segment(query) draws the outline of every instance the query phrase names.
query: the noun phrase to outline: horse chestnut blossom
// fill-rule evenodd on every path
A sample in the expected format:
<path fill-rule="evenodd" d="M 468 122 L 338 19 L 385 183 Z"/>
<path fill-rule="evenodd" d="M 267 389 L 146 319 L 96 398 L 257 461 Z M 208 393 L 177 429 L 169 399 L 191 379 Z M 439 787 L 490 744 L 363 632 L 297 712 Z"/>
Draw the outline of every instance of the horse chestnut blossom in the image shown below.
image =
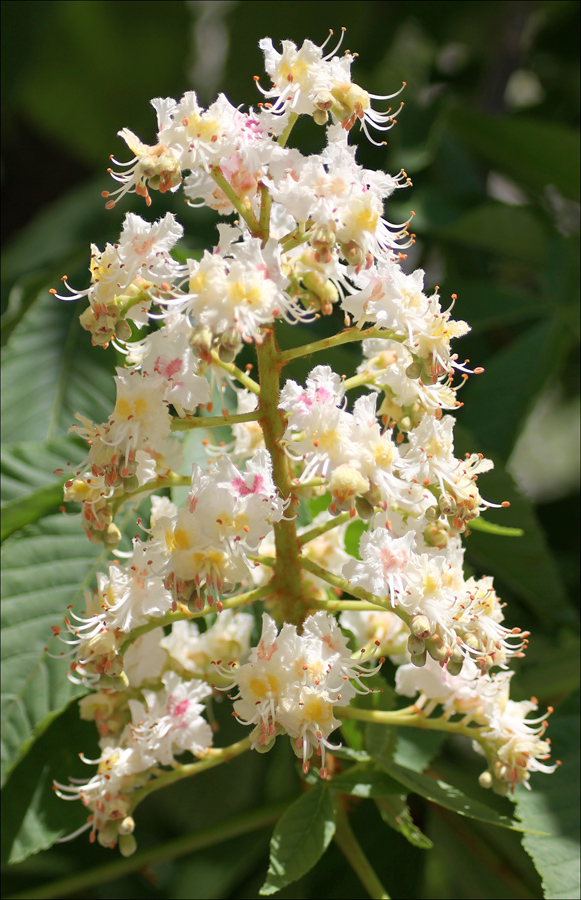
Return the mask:
<path fill-rule="evenodd" d="M 87 303 L 79 315 L 95 346 L 116 355 L 116 402 L 106 422 L 94 424 L 81 409 L 70 431 L 87 442 L 87 458 L 66 478 L 65 502 L 80 505 L 80 523 L 90 541 L 103 545 L 106 560 L 82 611 L 70 609 L 52 632 L 67 645 L 71 678 L 89 692 L 80 702 L 81 716 L 96 723 L 100 744 L 96 775 L 54 786 L 59 797 L 81 800 L 90 812 L 85 828 L 102 844 L 133 853 L 136 806 L 151 791 L 253 749 L 265 754 L 286 734 L 309 784 L 314 770 L 330 787 L 341 770 L 384 764 L 363 752 L 361 726 L 426 727 L 468 737 L 487 762 L 479 783 L 502 794 L 528 784 L 531 772 L 551 772 L 545 717 L 530 718 L 537 702 L 511 701 L 509 663 L 523 655 L 529 635 L 513 624 L 489 577 L 463 574 L 464 540 L 491 504 L 476 482 L 493 464 L 476 451 L 459 460 L 453 447 L 457 389 L 473 374 L 451 344 L 470 330 L 424 283 L 424 273 L 401 268 L 413 236 L 407 222 L 391 224 L 388 198 L 411 183 L 403 171 L 393 176 L 360 167 L 349 138 L 356 122 L 370 139 L 394 127 L 396 115 L 351 79 L 353 55 L 283 40 L 280 53 L 268 37 L 259 42 L 272 83 L 255 111 L 234 107 L 223 94 L 205 110 L 194 93 L 152 100 L 158 122 L 158 142 L 146 145 L 127 127 L 118 133 L 135 157 L 110 172 L 121 187 L 105 196 L 109 210 L 133 192 L 150 205 L 150 190 L 170 194 L 183 189 L 188 204 L 209 206 L 218 221 L 216 245 L 192 259 L 179 244 L 185 232 L 171 211 L 153 223 L 128 212 L 118 242 L 90 250 L 89 286 L 56 297 Z M 306 156 L 287 144 L 298 116 L 310 117 L 327 135 L 323 151 Z M 352 378 L 332 370 L 324 351 L 354 342 L 361 343 L 361 362 Z M 224 747 L 213 705 L 229 708 L 240 726 L 240 741 Z M 385 685 L 384 655 L 393 662 L 399 707 L 385 711 L 375 699 Z M 333 335 L 301 343 L 300 330 L 323 315 L 339 325 Z M 288 363 L 306 357 L 313 360 L 305 381 L 282 377 Z M 150 508 L 128 532 L 120 517 L 147 499 Z M 280 349 L 280 319 L 297 330 L 293 348 Z M 236 365 L 243 349 L 255 362 Z"/>

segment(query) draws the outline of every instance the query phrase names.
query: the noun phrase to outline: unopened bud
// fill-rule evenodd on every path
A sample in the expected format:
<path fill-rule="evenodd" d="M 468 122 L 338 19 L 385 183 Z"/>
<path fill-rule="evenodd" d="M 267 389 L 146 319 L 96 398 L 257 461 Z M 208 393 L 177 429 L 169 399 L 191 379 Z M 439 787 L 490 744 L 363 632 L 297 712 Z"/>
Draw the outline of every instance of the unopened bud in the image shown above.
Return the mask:
<path fill-rule="evenodd" d="M 370 489 L 369 481 L 355 468 L 347 464 L 342 464 L 334 470 L 329 483 L 329 489 L 333 498 L 335 505 L 341 508 L 350 507 L 356 495 L 363 495 Z"/>
<path fill-rule="evenodd" d="M 439 662 L 444 660 L 448 654 L 448 648 L 440 635 L 434 634 L 426 643 L 427 651 L 434 660 Z"/>
<path fill-rule="evenodd" d="M 407 645 L 408 650 L 412 656 L 416 655 L 420 655 L 425 652 L 425 645 L 424 640 L 412 633 L 408 638 Z"/>
<path fill-rule="evenodd" d="M 357 496 L 355 500 L 355 506 L 359 517 L 365 521 L 368 521 L 372 516 L 374 512 L 374 507 L 363 497 Z"/>
<path fill-rule="evenodd" d="M 433 631 L 431 624 L 427 616 L 420 614 L 413 617 L 410 622 L 410 628 L 413 635 L 423 641 L 431 635 Z M 416 651 L 412 651 L 410 648 L 410 652 L 418 652 Z M 409 648 L 409 642 L 408 644 L 408 650 Z"/>
<path fill-rule="evenodd" d="M 491 788 L 493 783 L 493 777 L 489 770 L 484 770 L 480 775 L 478 780 L 481 787 L 487 789 Z"/>
<path fill-rule="evenodd" d="M 115 333 L 118 338 L 125 341 L 129 340 L 132 336 L 132 331 L 131 327 L 127 321 L 123 319 L 119 319 L 116 324 L 115 329 Z"/>
<path fill-rule="evenodd" d="M 315 124 L 322 126 L 326 124 L 329 119 L 329 115 L 326 110 L 316 109 L 313 113 L 312 117 Z"/>
<path fill-rule="evenodd" d="M 113 846 L 117 839 L 118 835 L 117 823 L 112 820 L 106 820 L 97 831 L 97 840 L 100 845 L 107 848 Z"/>
<path fill-rule="evenodd" d="M 341 254 L 344 258 L 349 266 L 358 267 L 364 265 L 366 261 L 366 255 L 364 251 L 356 241 L 352 240 L 347 243 L 342 243 L 340 246 L 340 250 Z"/>
<path fill-rule="evenodd" d="M 136 475 L 132 475 L 123 479 L 123 488 L 126 493 L 131 493 L 137 490 L 139 486 L 139 481 Z"/>
<path fill-rule="evenodd" d="M 107 549 L 111 550 L 118 546 L 122 536 L 118 527 L 114 523 L 110 523 L 104 533 L 104 543 Z"/>
<path fill-rule="evenodd" d="M 426 662 L 426 649 L 422 653 L 416 654 L 411 654 L 411 663 L 415 666 L 419 668 L 423 667 Z"/>
<path fill-rule="evenodd" d="M 458 647 L 456 647 L 446 665 L 446 669 L 449 675 L 454 676 L 459 675 L 463 667 L 464 657 L 462 653 Z"/>
<path fill-rule="evenodd" d="M 132 834 L 135 828 L 135 823 L 134 819 L 130 816 L 126 816 L 119 824 L 118 829 L 120 835 L 128 835 Z"/>
<path fill-rule="evenodd" d="M 432 524 L 427 527 L 424 532 L 423 535 L 425 542 L 430 546 L 441 549 L 447 546 L 449 541 L 449 535 L 446 529 L 436 524 Z"/>
<path fill-rule="evenodd" d="M 472 634 L 468 634 L 463 637 L 464 644 L 469 648 L 475 651 L 480 652 L 482 648 L 481 642 L 476 635 Z"/>
<path fill-rule="evenodd" d="M 422 368 L 420 363 L 414 361 L 407 367 L 405 373 L 407 377 L 414 380 L 419 378 L 422 372 Z"/>
<path fill-rule="evenodd" d="M 453 496 L 446 493 L 441 495 L 439 502 L 440 509 L 443 514 L 447 516 L 455 514 L 457 507 L 456 502 Z"/>
<path fill-rule="evenodd" d="M 131 856 L 137 850 L 137 843 L 135 837 L 131 834 L 119 834 L 119 849 L 122 856 L 127 857 Z"/>

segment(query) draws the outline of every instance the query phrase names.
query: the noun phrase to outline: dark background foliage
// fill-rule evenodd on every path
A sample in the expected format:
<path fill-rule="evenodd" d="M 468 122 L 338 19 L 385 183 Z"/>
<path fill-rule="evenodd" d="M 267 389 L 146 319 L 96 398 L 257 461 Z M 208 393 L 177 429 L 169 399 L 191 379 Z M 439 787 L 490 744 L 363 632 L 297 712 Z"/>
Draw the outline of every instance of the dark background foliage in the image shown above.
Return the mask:
<path fill-rule="evenodd" d="M 473 325 L 457 350 L 487 371 L 464 388 L 458 450 L 479 450 L 494 457 L 498 468 L 481 483 L 488 500 L 511 499 L 511 509 L 485 518 L 526 529 L 524 539 L 474 533 L 468 540 L 467 564 L 477 573 L 494 573 L 510 621 L 533 631 L 530 649 L 512 683 L 517 700 L 535 694 L 543 705 L 564 703 L 577 686 L 578 509 L 579 331 L 578 319 L 579 238 L 579 3 L 568 0 L 400 2 L 361 0 L 357 3 L 224 0 L 209 2 L 99 0 L 3 1 L 2 104 L 3 365 L 5 369 L 4 463 L 6 512 L 12 516 L 15 500 L 42 486 L 46 491 L 40 513 L 16 523 L 5 546 L 9 561 L 16 559 L 20 540 L 40 540 L 45 514 L 56 512 L 59 501 L 46 474 L 57 465 L 46 449 L 64 435 L 76 409 L 104 419 L 110 399 L 109 363 L 94 362 L 86 334 L 71 330 L 77 309 L 49 307 L 47 289 L 66 271 L 73 285 L 85 285 L 89 242 L 115 241 L 127 208 L 148 215 L 136 197 L 107 213 L 99 192 L 111 186 L 105 171 L 110 154 L 128 158 L 116 131 L 127 125 L 145 141 L 155 140 L 155 117 L 148 100 L 195 88 L 204 104 L 222 90 L 237 105 L 258 102 L 251 76 L 263 73 L 258 38 L 324 41 L 328 28 L 348 27 L 345 46 L 358 53 L 353 79 L 375 94 L 390 93 L 406 80 L 405 107 L 384 148 L 360 140 L 359 162 L 393 172 L 404 166 L 415 185 L 389 202 L 385 215 L 393 222 L 405 220 L 413 208 L 417 240 L 405 265 L 425 268 L 428 288 L 439 286 L 442 297 L 458 294 L 454 315 Z M 412 814 L 436 845 L 427 853 L 386 828 L 368 805 L 353 806 L 354 828 L 393 897 L 542 897 L 539 879 L 516 835 L 473 824 L 412 796 Z M 251 755 L 232 764 L 225 785 L 220 771 L 151 797 L 139 812 L 138 847 L 146 849 L 295 793 L 297 776 L 287 747 L 279 746 L 266 758 Z M 255 897 L 265 875 L 269 827 L 197 853 L 166 860 L 84 891 L 85 897 Z M 79 748 L 90 754 L 91 729 L 80 728 L 74 706 L 48 728 L 11 771 L 5 792 L 8 833 L 2 859 L 19 860 L 13 846 L 29 825 L 26 803 L 50 792 L 50 776 L 65 777 Z M 5 870 L 6 890 L 29 897 L 38 885 L 112 862 L 115 855 L 87 843 L 86 837 L 27 858 Z M 365 895 L 333 846 L 314 870 L 280 896 L 356 897 Z M 185 252 L 214 243 L 214 216 L 188 210 L 179 195 L 155 199 L 150 215 L 160 215 L 170 205 L 186 227 Z M 474 793 L 479 762 L 453 743 L 431 762 L 432 771 Z M 306 153 L 320 148 L 323 132 L 301 120 L 295 139 Z M 352 348 L 327 360 L 348 374 L 358 363 Z M 39 828 L 56 828 L 54 808 L 37 804 Z M 239 737 L 220 710 L 223 743 Z M 37 441 L 48 461 L 26 469 Z M 281 331 L 281 343 L 298 342 L 298 334 Z M 60 387 L 46 395 L 54 373 Z M 504 469 L 507 462 L 524 495 Z"/>

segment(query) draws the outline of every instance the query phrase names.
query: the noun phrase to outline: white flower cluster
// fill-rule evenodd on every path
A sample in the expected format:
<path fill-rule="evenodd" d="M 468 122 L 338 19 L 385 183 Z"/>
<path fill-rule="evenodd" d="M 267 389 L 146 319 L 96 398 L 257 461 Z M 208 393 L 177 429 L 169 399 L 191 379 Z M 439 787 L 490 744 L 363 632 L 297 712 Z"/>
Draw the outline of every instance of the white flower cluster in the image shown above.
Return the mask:
<path fill-rule="evenodd" d="M 320 759 L 321 776 L 326 777 L 325 754 L 336 746 L 329 742 L 329 734 L 341 724 L 334 716 L 334 708 L 347 706 L 356 693 L 368 693 L 359 679 L 373 675 L 380 668 L 366 669 L 352 659 L 347 640 L 335 620 L 322 611 L 306 619 L 300 636 L 295 626 L 285 623 L 279 633 L 271 617 L 264 613 L 262 635 L 257 647 L 251 651 L 249 662 L 235 670 L 234 681 L 229 687 L 238 687 L 238 693 L 234 698 L 234 714 L 243 725 L 255 725 L 251 735 L 253 747 L 265 753 L 278 733 L 284 732 L 290 736 L 295 754 L 302 759 L 303 772 L 308 772 L 310 758 L 314 751 Z"/>
<path fill-rule="evenodd" d="M 89 538 L 112 551 L 123 537 L 113 518 L 124 502 L 190 481 L 183 507 L 153 493 L 150 526 L 98 579 L 81 618 L 71 612 L 56 633 L 71 646 L 72 677 L 95 690 L 81 701 L 82 716 L 97 722 L 102 743 L 98 774 L 84 785 L 58 786 L 59 795 L 81 799 L 92 813 L 88 826 L 107 847 L 120 839 L 123 852 L 130 852 L 134 798 L 159 766 L 178 767 L 176 755 L 209 753 L 211 728 L 200 716 L 212 689 L 236 689 L 234 712 L 241 724 L 252 725 L 251 746 L 265 752 L 279 733 L 288 733 L 306 772 L 314 754 L 324 778 L 331 734 L 340 724 L 337 712 L 365 690 L 360 678 L 373 673 L 353 659 L 341 627 L 354 636 L 368 658 L 382 652 L 399 665 L 396 688 L 429 714 L 439 705 L 447 724 L 458 714 L 478 726 L 489 767 L 481 782 L 501 791 L 527 781 L 530 771 L 549 771 L 543 723 L 525 716 L 535 707 L 510 701 L 507 659 L 522 654 L 527 634 L 506 625 L 491 578 L 464 578 L 461 536 L 490 504 L 481 497 L 475 481 L 493 465 L 480 454 L 455 457 L 453 433 L 457 389 L 471 373 L 450 346 L 469 329 L 424 288 L 424 273 L 402 271 L 403 250 L 413 241 L 407 222 L 393 225 L 383 216 L 386 198 L 409 182 L 404 172 L 395 177 L 361 168 L 347 139 L 354 124 L 381 132 L 393 127 L 395 113 L 372 110 L 372 96 L 351 81 L 352 56 L 323 55 L 323 47 L 284 41 L 280 54 L 266 38 L 261 43 L 272 84 L 257 112 L 234 108 L 223 94 L 205 110 L 191 90 L 180 99 L 152 100 L 158 118 L 158 142 L 149 147 L 126 128 L 119 133 L 135 158 L 112 173 L 121 187 L 107 196 L 109 208 L 131 191 L 150 201 L 149 190 L 183 190 L 190 205 L 206 205 L 222 216 L 237 215 L 234 224 L 220 223 L 215 249 L 181 263 L 171 255 L 184 231 L 171 213 L 153 224 L 128 213 L 118 244 L 91 248 L 91 286 L 60 298 L 89 300 L 80 320 L 97 346 L 113 345 L 126 359 L 116 376 L 117 402 L 106 423 L 95 425 L 81 413 L 73 430 L 89 442 L 88 457 L 66 483 L 65 500 L 82 502 L 81 522 Z M 364 359 L 353 379 L 346 380 L 325 364 L 314 366 L 304 386 L 278 377 L 288 359 L 355 340 L 362 341 Z M 336 312 L 348 329 L 306 349 L 280 352 L 273 337 L 276 319 L 296 324 Z M 175 431 L 230 425 L 233 440 L 208 447 L 216 460 L 181 477 L 182 443 Z M 300 113 L 326 128 L 327 146 L 307 158 L 286 143 Z M 250 652 L 253 617 L 221 609 L 266 599 L 262 638 Z M 338 602 L 343 591 L 374 605 L 366 611 L 344 611 L 339 622 L 319 607 Z M 233 363 L 245 343 L 255 345 L 259 381 Z M 327 508 L 297 532 L 295 515 L 328 493 Z M 212 416 L 213 400 L 228 385 L 238 409 Z M 358 555 L 344 543 L 349 520 L 363 523 Z M 204 631 L 188 619 L 207 615 L 214 609 L 220 617 Z M 370 389 L 349 408 L 348 390 L 363 385 Z"/>

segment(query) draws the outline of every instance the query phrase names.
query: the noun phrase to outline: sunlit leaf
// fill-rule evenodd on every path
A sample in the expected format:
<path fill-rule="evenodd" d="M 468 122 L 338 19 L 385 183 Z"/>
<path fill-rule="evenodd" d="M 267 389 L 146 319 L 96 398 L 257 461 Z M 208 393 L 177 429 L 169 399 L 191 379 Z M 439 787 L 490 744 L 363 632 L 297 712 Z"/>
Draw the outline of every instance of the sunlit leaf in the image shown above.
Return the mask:
<path fill-rule="evenodd" d="M 332 794 L 325 785 L 319 784 L 304 794 L 287 809 L 275 828 L 270 844 L 270 863 L 265 883 L 260 891 L 261 896 L 267 896 L 274 893 L 298 879 L 313 867 L 328 847 L 335 831 L 335 810 Z"/>
<path fill-rule="evenodd" d="M 93 586 L 91 582 L 99 562 L 99 548 L 89 543 L 75 519 L 58 516 L 46 518 L 5 542 L 2 553 L 3 592 L 1 609 L 2 617 L 2 781 L 33 742 L 79 690 L 67 680 L 68 661 L 62 658 L 52 659 L 44 650 L 50 642 L 51 653 L 58 654 L 62 649 L 60 642 L 51 639 L 51 625 L 62 625 L 64 614 L 70 604 L 78 614 L 83 606 L 83 591 Z"/>
<path fill-rule="evenodd" d="M 579 695 L 578 690 L 552 717 L 550 729 L 553 754 L 561 760 L 561 765 L 554 774 L 547 776 L 543 774 L 532 775 L 531 781 L 532 791 L 519 791 L 516 798 L 518 815 L 524 826 L 532 831 L 549 832 L 544 835 L 526 834 L 523 839 L 524 846 L 532 858 L 542 878 L 546 900 L 574 900 L 579 897 L 579 773 L 580 769 L 579 752 Z"/>

